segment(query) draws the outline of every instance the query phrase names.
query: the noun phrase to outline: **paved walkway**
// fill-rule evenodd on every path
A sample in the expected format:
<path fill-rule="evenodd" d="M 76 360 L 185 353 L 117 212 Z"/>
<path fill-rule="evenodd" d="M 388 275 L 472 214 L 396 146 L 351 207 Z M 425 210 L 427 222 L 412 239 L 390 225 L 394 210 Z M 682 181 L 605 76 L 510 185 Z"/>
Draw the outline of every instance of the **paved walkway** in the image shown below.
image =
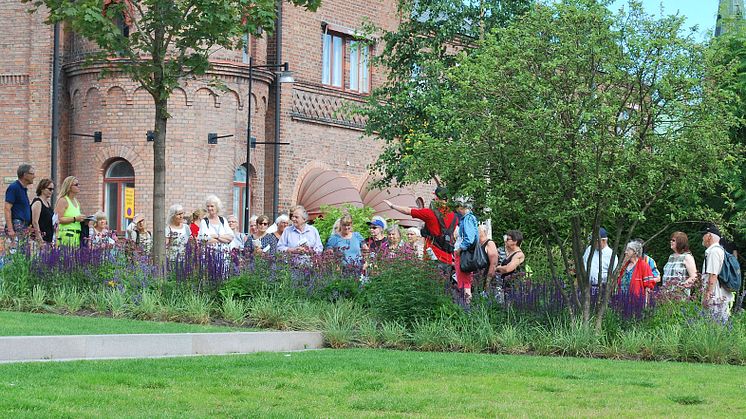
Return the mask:
<path fill-rule="evenodd" d="M 323 338 L 321 333 L 315 332 L 236 332 L 232 333 L 198 333 L 152 334 L 84 335 L 56 336 L 22 336 L 0 337 L 0 363 L 32 361 L 143 358 L 208 355 L 243 354 L 257 352 L 283 352 L 323 348 Z"/>

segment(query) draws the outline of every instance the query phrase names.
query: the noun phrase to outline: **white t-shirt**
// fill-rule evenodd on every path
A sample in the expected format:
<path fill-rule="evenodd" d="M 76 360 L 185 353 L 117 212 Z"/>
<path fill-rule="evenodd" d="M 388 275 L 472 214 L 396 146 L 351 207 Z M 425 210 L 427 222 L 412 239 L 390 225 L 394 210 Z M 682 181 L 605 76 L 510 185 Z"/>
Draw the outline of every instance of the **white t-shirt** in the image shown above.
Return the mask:
<path fill-rule="evenodd" d="M 220 222 L 215 223 L 211 221 L 208 225 L 205 219 L 200 220 L 200 227 L 198 235 L 199 238 L 206 241 L 210 239 L 213 234 L 218 236 L 225 235 L 230 235 L 232 238 L 234 235 L 233 231 L 227 226 L 227 220 L 223 218 L 224 223 Z"/>
<path fill-rule="evenodd" d="M 177 254 L 184 251 L 191 235 L 191 230 L 187 224 L 182 224 L 181 228 L 175 228 L 171 226 L 167 226 L 165 230 L 165 236 L 167 239 L 170 238 L 170 242 L 169 247 L 171 254 Z"/>
<path fill-rule="evenodd" d="M 617 258 L 615 256 L 613 266 L 611 262 L 611 258 L 613 251 L 608 245 L 601 250 L 602 268 L 601 275 L 602 273 L 602 283 L 606 283 L 610 267 L 616 266 L 617 262 Z M 591 262 L 589 276 L 590 283 L 594 285 L 598 285 L 599 258 L 599 254 L 598 250 L 594 249 L 593 256 Z M 587 247 L 583 256 L 583 262 L 587 267 L 587 262 L 590 255 L 591 247 Z"/>
<path fill-rule="evenodd" d="M 708 281 L 710 275 L 719 275 L 723 267 L 725 256 L 724 250 L 718 242 L 708 247 L 705 252 L 705 260 L 702 269 L 702 292 L 704 293 L 707 288 Z M 733 294 L 720 284 L 720 280 L 718 280 L 713 290 L 712 295 L 709 303 L 713 305 L 729 304 L 734 298 Z"/>

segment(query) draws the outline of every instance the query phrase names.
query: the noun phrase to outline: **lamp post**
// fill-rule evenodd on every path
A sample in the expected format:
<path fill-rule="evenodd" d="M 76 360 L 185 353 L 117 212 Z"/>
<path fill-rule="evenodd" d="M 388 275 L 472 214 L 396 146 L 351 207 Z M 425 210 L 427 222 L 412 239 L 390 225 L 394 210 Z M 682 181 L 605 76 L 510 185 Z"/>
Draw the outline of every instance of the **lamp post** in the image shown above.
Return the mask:
<path fill-rule="evenodd" d="M 290 72 L 288 63 L 278 64 L 254 65 L 252 56 L 249 56 L 249 63 L 248 97 L 247 139 L 246 142 L 246 155 L 245 198 L 244 218 L 243 222 L 244 226 L 244 232 L 249 234 L 250 200 L 250 185 L 249 181 L 250 173 L 250 156 L 252 143 L 251 139 L 252 117 L 252 103 L 253 75 L 254 69 L 281 69 L 280 73 L 275 75 L 275 82 L 280 83 L 292 83 L 294 80 Z M 279 129 L 275 129 L 275 142 L 255 142 L 252 144 L 289 144 L 279 142 Z M 274 116 L 279 120 L 279 115 Z M 279 103 L 277 108 L 279 112 Z"/>

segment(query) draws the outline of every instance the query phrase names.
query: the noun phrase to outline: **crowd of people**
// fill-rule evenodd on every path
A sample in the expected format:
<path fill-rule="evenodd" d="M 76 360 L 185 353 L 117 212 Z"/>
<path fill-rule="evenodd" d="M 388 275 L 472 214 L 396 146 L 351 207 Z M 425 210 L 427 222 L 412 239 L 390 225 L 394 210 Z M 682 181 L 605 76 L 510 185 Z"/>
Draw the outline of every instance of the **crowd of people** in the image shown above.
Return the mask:
<path fill-rule="evenodd" d="M 505 231 L 501 247 L 493 241 L 489 223 L 480 223 L 473 212 L 473 200 L 465 196 L 451 196 L 445 187 L 440 186 L 435 189 L 430 208 L 416 208 L 397 205 L 385 199 L 389 208 L 421 221 L 425 228 L 411 227 L 405 230 L 377 216 L 367 222 L 369 234 L 367 239 L 354 230 L 352 217 L 346 214 L 336 221 L 329 239 L 323 244 L 317 229 L 310 224 L 307 210 L 301 206 L 291 208 L 288 215 L 282 214 L 272 222 L 267 215 L 252 216 L 249 221 L 249 233 L 242 232 L 236 215 L 222 216 L 222 202 L 214 195 L 206 196 L 204 207 L 187 214 L 182 205 L 173 204 L 168 211 L 165 233 L 166 255 L 170 261 L 184 256 L 189 241 L 220 250 L 256 254 L 288 253 L 300 260 L 321 252 L 338 253 L 343 266 L 360 266 L 364 277 L 366 267 L 378 257 L 389 257 L 406 252 L 418 258 L 430 260 L 447 278 L 451 278 L 464 306 L 469 306 L 475 281 L 481 290 L 500 299 L 510 291 L 516 279 L 525 275 L 526 256 L 520 248 L 524 238 L 520 230 Z M 702 268 L 698 273 L 686 233 L 677 231 L 671 235 L 671 254 L 661 274 L 653 258 L 645 253 L 643 240 L 633 240 L 625 246 L 621 264 L 609 245 L 607 231 L 601 227 L 583 256 L 583 271 L 593 287 L 609 284 L 609 273 L 618 272 L 615 284 L 621 291 L 640 298 L 647 298 L 652 290 L 662 290 L 682 298 L 691 298 L 693 290 L 699 281 L 702 305 L 717 319 L 727 321 L 735 294 L 718 280 L 726 258 L 718 228 L 711 224 L 703 233 L 703 244 L 706 250 Z M 40 245 L 111 247 L 120 239 L 109 227 L 106 213 L 99 211 L 91 216 L 84 215 L 77 197 L 82 186 L 75 176 L 65 178 L 58 190 L 58 199 L 52 209 L 55 183 L 46 177 L 37 183 L 35 199 L 28 201 L 28 188 L 34 184 L 35 172 L 32 166 L 23 163 L 17 170 L 18 179 L 8 186 L 5 195 L 4 210 L 8 247 L 23 236 Z M 147 253 L 151 250 L 153 238 L 143 214 L 136 214 L 126 229 L 123 239 Z"/>

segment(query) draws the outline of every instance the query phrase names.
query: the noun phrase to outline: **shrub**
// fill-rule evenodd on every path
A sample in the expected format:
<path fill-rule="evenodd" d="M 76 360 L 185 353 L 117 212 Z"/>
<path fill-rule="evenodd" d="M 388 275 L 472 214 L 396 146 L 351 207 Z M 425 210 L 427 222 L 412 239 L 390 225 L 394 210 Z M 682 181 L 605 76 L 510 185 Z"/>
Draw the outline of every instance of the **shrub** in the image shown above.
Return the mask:
<path fill-rule="evenodd" d="M 409 325 L 414 323 L 418 320 L 426 320 L 433 319 L 441 306 L 449 304 L 450 300 L 445 294 L 441 274 L 436 271 L 431 263 L 410 259 L 404 259 L 393 262 L 383 261 L 378 265 L 378 270 L 370 276 L 370 281 L 365 287 L 363 292 L 367 306 L 373 315 L 381 321 L 397 321 Z"/>
<path fill-rule="evenodd" d="M 104 289 L 103 293 L 106 306 L 110 312 L 113 317 L 126 317 L 129 310 L 129 306 L 128 301 L 126 295 L 122 292 L 116 289 Z"/>
<path fill-rule="evenodd" d="M 135 318 L 147 320 L 152 320 L 164 318 L 163 298 L 161 293 L 157 290 L 143 289 L 141 293 L 134 299 L 131 310 Z"/>
<path fill-rule="evenodd" d="M 373 319 L 369 318 L 360 323 L 359 328 L 359 340 L 362 345 L 369 348 L 377 348 L 381 346 L 382 342 L 381 337 L 379 332 L 378 323 Z"/>
<path fill-rule="evenodd" d="M 260 296 L 249 301 L 248 316 L 252 323 L 259 327 L 281 330 L 287 329 L 288 325 L 288 320 L 287 307 L 288 301 L 272 295 L 267 296 Z"/>
<path fill-rule="evenodd" d="M 454 344 L 458 344 L 459 337 L 452 324 L 448 321 L 442 318 L 434 320 L 428 320 L 424 318 L 418 318 L 412 326 L 412 342 L 417 349 L 425 351 L 450 351 Z"/>
<path fill-rule="evenodd" d="M 384 321 L 381 325 L 380 331 L 381 345 L 387 348 L 396 349 L 405 349 L 407 346 L 408 336 L 406 327 L 401 323 L 394 321 Z"/>
<path fill-rule="evenodd" d="M 323 329 L 325 313 L 329 310 L 329 303 L 316 301 L 301 300 L 287 305 L 287 328 L 294 330 L 317 331 Z"/>
<path fill-rule="evenodd" d="M 63 286 L 56 288 L 53 297 L 56 306 L 64 312 L 71 313 L 75 313 L 81 309 L 84 305 L 86 300 L 86 293 L 79 291 L 77 287 L 73 286 Z"/>
<path fill-rule="evenodd" d="M 353 221 L 353 229 L 365 237 L 369 236 L 368 228 L 366 223 L 370 220 L 374 212 L 374 208 L 368 207 L 358 208 L 350 204 L 342 206 L 343 208 L 334 207 L 325 205 L 321 207 L 322 215 L 314 220 L 313 224 L 317 229 L 324 246 L 331 234 L 333 226 L 337 219 L 342 217 L 346 213 L 350 215 Z"/>
<path fill-rule="evenodd" d="M 224 298 L 221 307 L 221 315 L 225 320 L 237 325 L 242 325 L 245 321 L 248 311 L 248 306 L 245 301 L 231 298 Z"/>
<path fill-rule="evenodd" d="M 364 317 L 359 307 L 350 302 L 340 301 L 329 306 L 329 309 L 326 314 L 324 320 L 324 338 L 327 344 L 333 348 L 344 348 L 353 346 L 357 340 L 356 325 L 360 323 Z"/>
<path fill-rule="evenodd" d="M 208 296 L 196 293 L 188 293 L 184 295 L 183 304 L 183 313 L 187 321 L 189 321 L 201 324 L 205 324 L 209 323 L 212 304 L 210 299 Z"/>
<path fill-rule="evenodd" d="M 28 307 L 30 311 L 35 312 L 39 312 L 46 311 L 48 307 L 47 305 L 48 297 L 49 297 L 47 291 L 40 285 L 38 284 L 33 287 L 30 295 L 28 301 Z"/>
<path fill-rule="evenodd" d="M 504 324 L 497 332 L 497 341 L 501 352 L 513 354 L 522 354 L 527 352 L 528 346 L 526 343 L 526 338 L 528 335 L 522 327 L 512 324 Z"/>
<path fill-rule="evenodd" d="M 600 352 L 601 342 L 601 338 L 595 331 L 591 325 L 583 324 L 581 320 L 574 319 L 572 320 L 561 320 L 553 322 L 549 327 L 542 327 L 538 329 L 549 337 L 549 348 L 552 354 L 567 356 L 594 356 Z"/>

